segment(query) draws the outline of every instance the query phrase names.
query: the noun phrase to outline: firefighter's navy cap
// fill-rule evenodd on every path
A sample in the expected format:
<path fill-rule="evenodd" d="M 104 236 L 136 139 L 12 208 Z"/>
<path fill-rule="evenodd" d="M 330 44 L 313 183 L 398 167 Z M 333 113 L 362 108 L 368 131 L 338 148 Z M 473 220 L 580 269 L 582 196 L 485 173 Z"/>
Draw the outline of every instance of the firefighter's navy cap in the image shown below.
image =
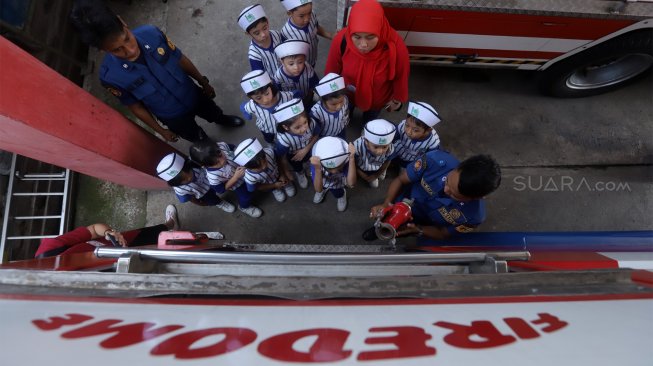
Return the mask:
<path fill-rule="evenodd" d="M 304 107 L 301 99 L 295 98 L 287 102 L 281 104 L 276 107 L 273 116 L 278 124 L 286 121 L 304 112 Z"/>
<path fill-rule="evenodd" d="M 246 8 L 241 11 L 237 20 L 238 23 L 241 28 L 246 31 L 249 26 L 258 20 L 262 18 L 267 17 L 263 8 L 260 4 L 256 4 Z"/>
<path fill-rule="evenodd" d="M 236 148 L 234 152 L 234 160 L 238 165 L 243 166 L 247 164 L 251 160 L 263 149 L 262 146 L 258 140 L 254 138 L 250 138 L 241 142 Z"/>
<path fill-rule="evenodd" d="M 388 121 L 383 119 L 377 119 L 368 122 L 364 127 L 364 138 L 373 144 L 378 145 L 387 145 L 392 143 L 396 130 L 395 125 Z"/>
<path fill-rule="evenodd" d="M 299 40 L 288 40 L 275 47 L 274 51 L 278 58 L 282 59 L 289 56 L 298 55 L 303 55 L 308 57 L 309 53 L 310 46 L 307 42 Z"/>
<path fill-rule="evenodd" d="M 434 126 L 441 121 L 439 115 L 435 109 L 430 105 L 424 102 L 420 102 L 410 101 L 408 107 L 408 114 L 418 119 L 426 124 L 430 127 Z"/>
<path fill-rule="evenodd" d="M 317 93 L 321 97 L 345 89 L 345 83 L 343 77 L 335 73 L 329 73 L 322 78 L 319 82 L 315 88 Z"/>
<path fill-rule="evenodd" d="M 240 84 L 243 91 L 247 94 L 265 86 L 271 84 L 271 79 L 268 74 L 268 73 L 263 70 L 255 70 L 245 74 L 241 80 Z"/>
<path fill-rule="evenodd" d="M 287 11 L 290 11 L 298 7 L 312 2 L 312 0 L 281 0 L 282 5 L 284 6 Z"/>
<path fill-rule="evenodd" d="M 159 163 L 157 167 L 157 174 L 162 180 L 169 181 L 176 177 L 182 170 L 184 166 L 185 162 L 185 158 L 180 155 L 176 153 L 170 153 L 163 158 Z"/>
<path fill-rule="evenodd" d="M 331 136 L 320 138 L 314 145 L 312 155 L 319 157 L 322 165 L 326 168 L 335 168 L 346 162 L 349 158 L 348 146 L 347 142 L 340 138 Z"/>

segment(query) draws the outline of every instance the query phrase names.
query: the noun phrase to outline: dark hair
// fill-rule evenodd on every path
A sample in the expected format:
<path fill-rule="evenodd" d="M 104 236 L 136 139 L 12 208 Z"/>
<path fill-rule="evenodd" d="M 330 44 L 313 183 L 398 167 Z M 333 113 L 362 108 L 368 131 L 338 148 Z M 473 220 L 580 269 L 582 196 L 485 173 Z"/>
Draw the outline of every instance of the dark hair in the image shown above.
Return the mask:
<path fill-rule="evenodd" d="M 77 0 L 74 4 L 70 15 L 70 19 L 73 24 L 79 31 L 81 40 L 85 43 L 96 48 L 101 48 L 103 43 L 111 36 L 120 34 L 123 30 L 124 26 L 119 17 L 101 0 Z"/>
<path fill-rule="evenodd" d="M 172 187 L 181 186 L 182 182 L 181 172 L 190 173 L 192 174 L 192 170 L 193 168 L 197 168 L 197 165 L 191 161 L 187 159 L 186 160 L 182 169 L 179 174 L 167 182 L 168 185 Z"/>
<path fill-rule="evenodd" d="M 328 94 L 320 97 L 323 102 L 326 102 L 330 100 L 331 99 L 335 99 L 340 97 L 344 95 L 346 95 L 346 90 L 344 89 L 331 93 Z"/>
<path fill-rule="evenodd" d="M 458 187 L 459 193 L 467 197 L 474 198 L 481 198 L 495 191 L 500 186 L 501 180 L 501 172 L 499 164 L 489 155 L 475 155 L 461 162 L 457 168 L 460 173 Z"/>
<path fill-rule="evenodd" d="M 288 11 L 292 13 L 294 12 L 301 7 L 311 4 L 313 3 L 306 3 L 304 4 L 303 4 L 291 9 L 291 10 Z"/>
<path fill-rule="evenodd" d="M 432 129 L 432 127 L 427 124 L 416 117 L 410 114 L 408 114 L 407 118 L 412 117 L 417 125 L 419 127 L 426 130 Z"/>
<path fill-rule="evenodd" d="M 265 92 L 269 86 L 269 89 L 270 87 L 274 97 L 278 94 L 279 90 L 274 82 L 272 82 L 268 84 L 264 86 L 254 90 L 246 94 L 247 96 L 251 98 L 255 95 L 261 94 Z"/>
<path fill-rule="evenodd" d="M 189 152 L 190 159 L 194 162 L 203 166 L 213 166 L 217 164 L 218 158 L 222 152 L 222 151 L 216 143 L 210 139 L 206 139 L 195 143 L 190 147 Z"/>
<path fill-rule="evenodd" d="M 278 132 L 283 133 L 288 132 L 287 130 L 282 127 L 284 126 L 290 128 L 290 127 L 299 117 L 303 116 L 307 118 L 308 120 L 308 114 L 307 116 L 306 111 L 304 111 L 304 112 L 282 122 L 278 123 L 277 123 L 276 127 Z"/>
<path fill-rule="evenodd" d="M 262 17 L 251 24 L 246 28 L 246 32 L 249 33 L 251 29 L 255 27 L 260 24 L 260 23 L 265 22 L 267 23 L 268 21 L 267 17 Z"/>
<path fill-rule="evenodd" d="M 261 167 L 263 163 L 266 159 L 266 155 L 264 151 L 263 150 L 259 152 L 252 159 L 245 164 L 245 168 L 250 169 L 257 169 Z"/>

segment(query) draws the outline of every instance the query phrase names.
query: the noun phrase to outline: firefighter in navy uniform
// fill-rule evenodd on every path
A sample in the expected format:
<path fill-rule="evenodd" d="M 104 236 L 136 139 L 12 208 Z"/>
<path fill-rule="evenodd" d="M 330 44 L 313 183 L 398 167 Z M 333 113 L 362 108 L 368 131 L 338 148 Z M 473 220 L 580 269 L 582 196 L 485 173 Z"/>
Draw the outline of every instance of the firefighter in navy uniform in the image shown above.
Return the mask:
<path fill-rule="evenodd" d="M 465 233 L 473 230 L 485 220 L 485 208 L 483 198 L 498 188 L 501 180 L 500 167 L 494 159 L 487 155 L 474 155 L 461 163 L 449 153 L 434 149 L 406 167 L 390 184 L 383 204 L 372 207 L 369 217 L 376 218 L 382 209 L 403 198 L 413 198 L 412 209 L 413 221 L 397 230 L 397 236 L 417 235 L 437 240 L 445 239 L 455 233 Z"/>
<path fill-rule="evenodd" d="M 222 110 L 212 101 L 216 94 L 207 77 L 202 75 L 191 61 L 156 27 L 147 25 L 132 30 L 101 1 L 78 0 L 73 8 L 71 19 L 80 32 L 82 39 L 89 44 L 107 52 L 100 69 L 100 79 L 103 85 L 139 118 L 167 141 L 176 141 L 178 136 L 190 141 L 197 141 L 207 138 L 206 133 L 197 124 L 194 117 L 199 116 L 210 122 L 232 127 L 244 125 L 244 121 L 240 117 L 223 114 Z M 169 128 L 165 129 L 159 125 L 155 117 L 163 124 Z"/>

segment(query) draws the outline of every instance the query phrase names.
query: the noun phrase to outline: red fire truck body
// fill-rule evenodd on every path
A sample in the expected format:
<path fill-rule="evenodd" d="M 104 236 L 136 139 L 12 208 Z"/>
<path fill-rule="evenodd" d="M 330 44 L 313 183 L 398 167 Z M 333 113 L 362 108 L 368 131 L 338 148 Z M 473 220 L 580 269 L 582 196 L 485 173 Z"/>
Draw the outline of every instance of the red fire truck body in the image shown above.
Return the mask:
<path fill-rule="evenodd" d="M 644 74 L 653 64 L 653 3 L 647 2 L 586 0 L 578 1 L 537 0 L 527 1 L 481 0 L 474 1 L 456 0 L 428 0 L 424 1 L 381 1 L 387 18 L 395 30 L 404 38 L 413 62 L 480 67 L 503 67 L 541 71 L 541 87 L 544 93 L 564 97 L 575 97 L 593 95 L 612 90 Z M 345 25 L 349 9 L 355 1 L 341 0 L 339 6 L 339 20 Z"/>

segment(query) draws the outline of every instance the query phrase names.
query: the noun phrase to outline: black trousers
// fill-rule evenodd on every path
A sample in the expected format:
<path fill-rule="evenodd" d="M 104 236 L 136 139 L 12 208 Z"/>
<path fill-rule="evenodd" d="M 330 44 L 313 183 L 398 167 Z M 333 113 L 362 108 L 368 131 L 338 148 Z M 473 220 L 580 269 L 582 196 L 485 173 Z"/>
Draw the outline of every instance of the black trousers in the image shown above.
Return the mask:
<path fill-rule="evenodd" d="M 211 99 L 203 93 L 201 89 L 197 88 L 198 98 L 197 104 L 194 109 L 187 113 L 178 117 L 166 119 L 160 118 L 158 119 L 173 132 L 186 140 L 193 142 L 205 139 L 207 136 L 203 129 L 197 123 L 195 117 L 198 116 L 211 123 L 221 123 L 224 116 L 222 109 Z"/>

